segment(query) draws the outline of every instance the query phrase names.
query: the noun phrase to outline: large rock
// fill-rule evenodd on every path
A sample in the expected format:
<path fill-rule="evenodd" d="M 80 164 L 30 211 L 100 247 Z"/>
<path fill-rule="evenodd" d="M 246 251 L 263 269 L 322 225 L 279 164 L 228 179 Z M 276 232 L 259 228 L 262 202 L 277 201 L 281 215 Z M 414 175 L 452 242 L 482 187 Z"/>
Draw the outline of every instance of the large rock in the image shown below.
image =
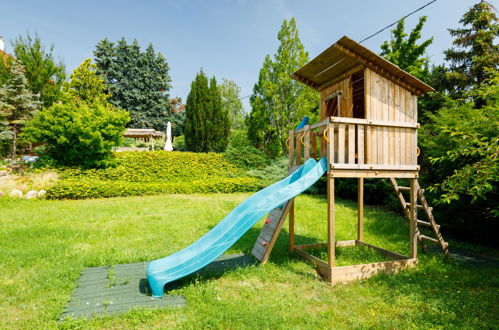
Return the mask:
<path fill-rule="evenodd" d="M 38 197 L 42 197 L 46 195 L 46 190 L 41 189 L 43 190 L 38 191 Z"/>
<path fill-rule="evenodd" d="M 10 197 L 21 198 L 22 198 L 23 194 L 22 191 L 21 191 L 17 189 L 13 189 L 10 193 Z"/>
<path fill-rule="evenodd" d="M 38 192 L 35 190 L 30 190 L 32 191 L 28 191 L 25 196 L 26 199 L 33 199 L 37 197 L 38 196 Z"/>

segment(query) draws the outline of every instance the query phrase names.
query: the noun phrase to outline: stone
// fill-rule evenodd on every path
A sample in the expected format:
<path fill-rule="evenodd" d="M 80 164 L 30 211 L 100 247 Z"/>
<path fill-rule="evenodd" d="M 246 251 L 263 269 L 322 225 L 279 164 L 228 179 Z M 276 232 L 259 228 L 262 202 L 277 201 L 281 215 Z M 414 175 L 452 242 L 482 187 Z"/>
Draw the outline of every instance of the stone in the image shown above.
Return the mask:
<path fill-rule="evenodd" d="M 25 196 L 26 199 L 33 199 L 37 197 L 38 193 L 36 190 L 30 190 L 32 191 L 28 191 Z"/>
<path fill-rule="evenodd" d="M 46 195 L 46 190 L 41 189 L 43 190 L 38 191 L 38 197 L 42 197 Z"/>
<path fill-rule="evenodd" d="M 6 196 L 5 195 L 5 191 L 4 193 L 1 189 L 0 192 L 0 197 Z"/>
<path fill-rule="evenodd" d="M 9 196 L 11 197 L 22 198 L 23 194 L 22 191 L 21 191 L 17 189 L 13 189 L 10 193 Z"/>

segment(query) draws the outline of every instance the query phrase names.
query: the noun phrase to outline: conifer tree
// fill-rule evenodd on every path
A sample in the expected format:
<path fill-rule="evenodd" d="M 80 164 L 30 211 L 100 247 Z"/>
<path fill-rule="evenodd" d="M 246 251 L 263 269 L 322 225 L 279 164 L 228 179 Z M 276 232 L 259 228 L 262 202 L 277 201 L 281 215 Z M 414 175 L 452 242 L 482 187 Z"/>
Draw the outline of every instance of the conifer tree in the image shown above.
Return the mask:
<path fill-rule="evenodd" d="M 316 116 L 319 103 L 318 94 L 310 88 L 292 79 L 290 75 L 302 66 L 308 62 L 308 54 L 299 38 L 295 21 L 293 17 L 288 23 L 285 19 L 278 34 L 279 46 L 272 60 L 267 54 L 257 82 L 254 87 L 250 101 L 252 109 L 247 123 L 248 127 L 248 137 L 253 144 L 259 147 L 272 156 L 277 156 L 286 150 L 285 142 L 287 137 L 287 132 L 300 122 L 304 115 Z"/>
<path fill-rule="evenodd" d="M 22 126 L 42 104 L 38 101 L 38 97 L 29 90 L 27 80 L 24 74 L 24 70 L 21 64 L 17 61 L 11 61 L 9 68 L 9 78 L 0 90 L 0 139 L 6 140 L 7 139 L 12 141 L 12 145 L 11 152 L 14 159 L 17 151 L 17 140 Z"/>
<path fill-rule="evenodd" d="M 223 152 L 227 146 L 230 127 L 229 119 L 227 114 L 222 107 L 222 100 L 214 77 L 209 81 L 207 77 L 202 70 L 196 76 L 195 80 L 191 84 L 191 90 L 187 98 L 186 107 L 186 114 L 184 132 L 187 149 L 196 152 Z"/>
<path fill-rule="evenodd" d="M 83 102 L 89 104 L 96 102 L 104 103 L 111 95 L 105 92 L 107 87 L 104 82 L 104 81 L 97 73 L 97 66 L 88 58 L 77 68 L 73 72 L 70 76 L 70 81 L 63 84 L 63 88 L 64 96 L 77 103 Z"/>
<path fill-rule="evenodd" d="M 166 118 L 170 114 L 168 104 L 169 96 L 168 92 L 171 88 L 168 63 L 162 54 L 156 53 L 151 43 L 143 52 L 136 39 L 129 45 L 123 37 L 116 44 L 106 39 L 101 40 L 97 45 L 94 54 L 98 72 L 104 80 L 111 95 L 109 102 L 119 108 L 128 110 L 132 119 L 128 126 L 138 128 L 152 128 L 163 131 L 166 126 Z"/>
<path fill-rule="evenodd" d="M 480 87 L 485 81 L 491 81 L 492 75 L 498 68 L 499 62 L 499 46 L 496 41 L 499 36 L 499 25 L 497 17 L 491 4 L 486 1 L 481 1 L 471 7 L 463 16 L 460 21 L 463 27 L 456 29 L 449 29 L 450 34 L 455 38 L 453 42 L 454 47 L 445 51 L 445 60 L 450 64 L 446 78 L 445 86 L 451 96 L 460 97 L 463 91 L 468 90 L 474 87 Z M 485 104 L 484 100 L 475 100 L 478 106 Z M 493 71 L 484 70 L 486 67 Z"/>

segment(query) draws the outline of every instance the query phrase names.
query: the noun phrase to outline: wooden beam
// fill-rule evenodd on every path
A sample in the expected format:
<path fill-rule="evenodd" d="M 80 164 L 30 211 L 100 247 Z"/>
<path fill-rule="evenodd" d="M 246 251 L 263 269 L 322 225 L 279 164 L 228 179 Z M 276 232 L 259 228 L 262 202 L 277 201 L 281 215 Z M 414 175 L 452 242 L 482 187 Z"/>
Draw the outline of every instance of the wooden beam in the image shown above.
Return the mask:
<path fill-rule="evenodd" d="M 374 276 L 380 273 L 394 274 L 404 269 L 417 265 L 417 258 L 398 260 L 356 265 L 337 267 L 331 268 L 331 284 L 364 279 Z"/>
<path fill-rule="evenodd" d="M 358 221 L 357 240 L 362 241 L 363 239 L 363 229 L 364 207 L 364 178 L 358 178 Z"/>
<path fill-rule="evenodd" d="M 364 119 L 358 118 L 336 117 L 329 117 L 329 122 L 333 123 L 356 124 L 372 126 L 392 127 L 403 128 L 416 129 L 420 127 L 419 123 L 406 122 L 402 122 L 386 121 L 380 120 Z"/>
<path fill-rule="evenodd" d="M 356 169 L 338 169 L 336 168 L 330 171 L 330 176 L 337 178 L 408 178 L 410 179 L 419 177 L 419 171 L 401 170 L 378 170 Z"/>
<path fill-rule="evenodd" d="M 417 228 L 416 224 L 417 218 L 417 210 L 416 206 L 417 200 L 417 179 L 410 179 L 410 186 L 411 189 L 410 194 L 410 206 L 409 211 L 410 219 L 409 223 L 410 227 L 410 258 L 417 258 Z"/>
<path fill-rule="evenodd" d="M 327 192 L 328 198 L 328 264 L 331 268 L 335 266 L 335 229 L 335 214 L 334 206 L 335 202 L 334 193 L 334 177 L 328 176 L 327 188 L 328 188 Z"/>
<path fill-rule="evenodd" d="M 290 208 L 289 213 L 289 248 L 291 252 L 295 251 L 295 243 L 294 228 L 295 220 L 294 199 L 292 199 Z"/>
<path fill-rule="evenodd" d="M 297 248 L 295 250 L 298 255 L 303 258 L 312 263 L 320 274 L 325 280 L 330 282 L 331 280 L 331 268 L 327 263 L 320 259 L 308 253 L 301 249 Z"/>
<path fill-rule="evenodd" d="M 409 259 L 409 257 L 403 255 L 398 253 L 381 248 L 364 242 L 362 241 L 357 241 L 358 245 L 362 245 L 363 246 L 368 247 L 377 251 L 381 254 L 386 257 L 394 260 Z"/>
<path fill-rule="evenodd" d="M 381 170 L 404 171 L 417 171 L 420 169 L 419 165 L 395 165 L 373 164 L 339 164 L 333 163 L 335 164 L 331 164 L 331 169 L 335 169 L 356 170 L 374 170 L 372 171 Z"/>
<path fill-rule="evenodd" d="M 302 76 L 295 73 L 293 73 L 292 75 L 291 73 L 291 78 L 292 78 L 305 84 L 317 90 L 318 90 L 319 86 L 319 85 Z"/>

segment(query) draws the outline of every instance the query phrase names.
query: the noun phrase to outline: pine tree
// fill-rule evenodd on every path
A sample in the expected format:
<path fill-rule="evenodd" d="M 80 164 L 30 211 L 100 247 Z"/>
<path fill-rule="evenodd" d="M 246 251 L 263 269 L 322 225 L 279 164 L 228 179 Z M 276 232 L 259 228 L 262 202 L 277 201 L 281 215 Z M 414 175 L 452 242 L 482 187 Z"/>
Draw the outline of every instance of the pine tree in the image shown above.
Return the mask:
<path fill-rule="evenodd" d="M 450 65 L 446 78 L 447 82 L 444 86 L 453 97 L 458 98 L 462 96 L 462 92 L 470 89 L 474 87 L 479 87 L 486 81 L 491 81 L 492 76 L 484 69 L 487 68 L 497 71 L 499 62 L 499 46 L 496 41 L 499 36 L 499 26 L 497 17 L 491 4 L 485 1 L 481 1 L 474 5 L 465 13 L 460 21 L 463 27 L 456 29 L 449 29 L 450 34 L 456 39 L 453 42 L 454 47 L 445 51 L 445 59 Z M 477 106 L 481 106 L 485 103 L 483 100 L 476 100 Z"/>
<path fill-rule="evenodd" d="M 286 150 L 285 142 L 289 130 L 293 128 L 305 115 L 316 116 L 319 103 L 318 94 L 308 87 L 292 79 L 290 75 L 302 66 L 308 62 L 308 54 L 299 38 L 295 21 L 293 17 L 288 23 L 285 19 L 278 34 L 279 46 L 273 60 L 267 55 L 260 73 L 258 81 L 253 90 L 253 95 L 250 100 L 252 108 L 248 121 L 248 137 L 253 144 L 260 147 L 269 155 L 276 156 Z"/>
<path fill-rule="evenodd" d="M 0 136 L 4 139 L 12 140 L 12 157 L 15 158 L 17 150 L 17 140 L 22 126 L 33 114 L 40 106 L 39 98 L 31 92 L 28 87 L 28 82 L 24 74 L 24 70 L 21 64 L 17 61 L 11 61 L 9 69 L 9 76 L 10 78 L 0 90 Z"/>
<path fill-rule="evenodd" d="M 129 125 L 138 128 L 153 128 L 159 130 L 164 130 L 166 126 L 166 117 L 170 115 L 168 103 L 169 96 L 168 92 L 171 88 L 168 64 L 163 55 L 155 52 L 151 43 L 143 52 L 136 39 L 129 45 L 123 37 L 115 44 L 106 39 L 100 41 L 97 45 L 94 54 L 98 72 L 105 81 L 111 95 L 109 101 L 118 108 L 127 109 L 130 113 L 132 120 Z"/>
<path fill-rule="evenodd" d="M 225 150 L 227 145 L 230 127 L 228 116 L 222 107 L 222 102 L 214 76 L 209 82 L 207 77 L 202 70 L 196 76 L 195 80 L 191 84 L 191 90 L 187 98 L 186 107 L 186 114 L 184 132 L 187 149 L 196 152 L 211 152 L 209 151 L 221 152 Z"/>

